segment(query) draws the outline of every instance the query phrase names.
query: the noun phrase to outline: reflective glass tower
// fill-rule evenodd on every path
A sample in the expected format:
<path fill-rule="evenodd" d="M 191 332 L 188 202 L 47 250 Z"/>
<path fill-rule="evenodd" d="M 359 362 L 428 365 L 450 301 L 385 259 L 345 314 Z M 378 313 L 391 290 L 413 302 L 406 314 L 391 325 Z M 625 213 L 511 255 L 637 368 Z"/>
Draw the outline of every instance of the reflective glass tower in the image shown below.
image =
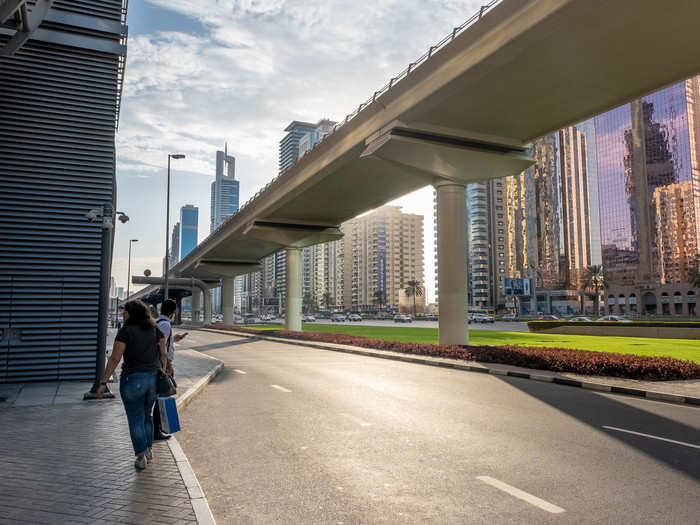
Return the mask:
<path fill-rule="evenodd" d="M 210 232 L 212 232 L 239 209 L 239 181 L 235 179 L 235 157 L 227 155 L 227 147 L 224 151 L 216 151 L 216 177 L 211 186 L 211 219 Z"/>
<path fill-rule="evenodd" d="M 198 245 L 198 208 L 192 205 L 184 205 L 180 211 L 180 247 L 179 251 L 181 260 L 183 259 Z"/>
<path fill-rule="evenodd" d="M 613 284 L 624 285 L 645 282 L 662 284 L 687 282 L 689 270 L 698 262 L 698 214 L 700 207 L 700 177 L 697 111 L 698 77 L 668 88 L 596 117 L 595 124 L 598 164 L 601 239 L 603 264 Z"/>

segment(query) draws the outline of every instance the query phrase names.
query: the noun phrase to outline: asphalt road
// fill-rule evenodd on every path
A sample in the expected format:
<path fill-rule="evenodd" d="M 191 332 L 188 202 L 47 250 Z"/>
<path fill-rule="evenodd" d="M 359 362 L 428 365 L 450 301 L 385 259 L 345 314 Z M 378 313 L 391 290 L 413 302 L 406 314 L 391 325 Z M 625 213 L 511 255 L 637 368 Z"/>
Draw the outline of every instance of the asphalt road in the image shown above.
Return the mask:
<path fill-rule="evenodd" d="M 317 319 L 316 323 L 306 323 L 310 325 L 317 324 L 337 324 L 355 326 L 376 326 L 407 327 L 430 328 L 438 328 L 438 321 L 414 321 L 411 323 L 396 323 L 391 320 L 364 320 L 360 322 L 333 322 L 328 319 Z M 528 332 L 527 322 L 514 322 L 498 321 L 493 323 L 469 323 L 470 329 L 479 330 L 496 330 L 514 332 Z M 282 323 L 285 321 L 280 318 L 273 322 Z"/>
<path fill-rule="evenodd" d="M 224 371 L 181 413 L 182 431 L 178 437 L 205 491 L 217 522 L 236 524 L 403 524 L 412 523 L 439 524 L 700 524 L 700 409 L 618 396 L 514 378 L 499 377 L 202 332 L 191 332 L 187 344 L 225 362 Z"/>

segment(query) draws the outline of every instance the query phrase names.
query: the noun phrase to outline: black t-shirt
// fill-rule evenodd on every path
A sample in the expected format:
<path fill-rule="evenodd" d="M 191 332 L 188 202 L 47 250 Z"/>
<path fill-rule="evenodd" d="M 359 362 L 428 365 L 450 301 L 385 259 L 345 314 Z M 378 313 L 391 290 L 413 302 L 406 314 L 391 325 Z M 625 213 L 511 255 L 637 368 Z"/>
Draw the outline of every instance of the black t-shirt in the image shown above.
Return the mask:
<path fill-rule="evenodd" d="M 161 367 L 159 340 L 164 337 L 163 333 L 155 326 L 145 326 L 130 324 L 125 324 L 118 332 L 114 341 L 125 342 L 125 350 L 123 356 L 122 377 L 132 373 L 155 370 Z"/>

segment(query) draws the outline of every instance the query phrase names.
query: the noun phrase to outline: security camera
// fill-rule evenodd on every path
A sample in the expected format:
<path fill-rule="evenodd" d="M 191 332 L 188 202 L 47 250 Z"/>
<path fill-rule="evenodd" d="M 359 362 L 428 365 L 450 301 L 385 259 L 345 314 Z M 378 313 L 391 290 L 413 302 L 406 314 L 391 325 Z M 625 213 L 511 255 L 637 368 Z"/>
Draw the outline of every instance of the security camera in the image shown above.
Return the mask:
<path fill-rule="evenodd" d="M 93 209 L 91 210 L 85 214 L 86 219 L 90 222 L 95 222 L 99 220 L 99 216 L 100 214 L 99 210 Z"/>
<path fill-rule="evenodd" d="M 150 277 L 152 272 L 151 271 L 150 269 L 146 269 L 145 271 L 144 269 L 144 276 L 149 277 Z"/>
<path fill-rule="evenodd" d="M 125 223 L 129 221 L 129 217 L 125 214 L 121 213 L 123 214 L 120 214 L 118 218 L 119 218 L 120 222 Z"/>

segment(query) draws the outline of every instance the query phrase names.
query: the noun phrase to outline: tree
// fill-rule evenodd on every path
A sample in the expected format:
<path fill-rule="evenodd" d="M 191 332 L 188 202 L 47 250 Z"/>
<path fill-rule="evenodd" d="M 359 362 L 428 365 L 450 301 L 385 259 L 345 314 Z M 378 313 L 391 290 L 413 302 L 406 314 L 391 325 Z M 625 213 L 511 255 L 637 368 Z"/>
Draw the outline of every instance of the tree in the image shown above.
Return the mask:
<path fill-rule="evenodd" d="M 423 296 L 424 289 L 419 281 L 415 280 L 410 280 L 404 289 L 405 295 L 413 297 L 413 315 L 416 316 L 416 296 Z"/>
<path fill-rule="evenodd" d="M 594 312 L 597 317 L 599 314 L 599 303 L 600 291 L 606 289 L 609 284 L 608 280 L 602 265 L 593 265 L 586 268 L 584 272 L 584 278 L 583 285 L 584 289 L 593 291 L 595 295 L 594 306 Z"/>
<path fill-rule="evenodd" d="M 376 290 L 373 295 L 374 300 L 375 304 L 379 304 L 379 309 L 381 312 L 382 308 L 382 305 L 386 304 L 385 303 L 385 292 L 381 290 Z"/>
<path fill-rule="evenodd" d="M 329 309 L 334 302 L 333 298 L 329 292 L 324 292 L 322 296 L 322 302 L 324 306 L 324 308 Z"/>
<path fill-rule="evenodd" d="M 694 288 L 700 288 L 700 267 L 696 265 L 696 266 L 690 268 L 689 273 L 689 284 Z"/>
<path fill-rule="evenodd" d="M 315 306 L 315 301 L 313 297 L 309 294 L 307 294 L 303 296 L 303 308 L 306 313 L 309 313 Z"/>

